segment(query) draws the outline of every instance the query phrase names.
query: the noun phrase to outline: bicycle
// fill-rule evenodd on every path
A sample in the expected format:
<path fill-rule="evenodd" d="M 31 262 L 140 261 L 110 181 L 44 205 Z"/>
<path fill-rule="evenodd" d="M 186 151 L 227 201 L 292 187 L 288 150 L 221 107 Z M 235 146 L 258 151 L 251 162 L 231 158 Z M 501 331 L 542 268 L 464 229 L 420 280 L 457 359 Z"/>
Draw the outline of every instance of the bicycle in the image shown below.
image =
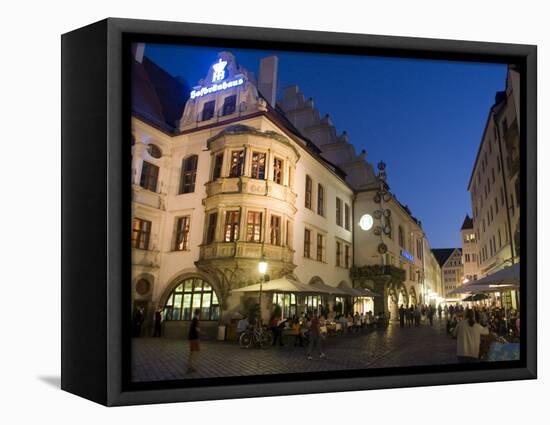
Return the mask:
<path fill-rule="evenodd" d="M 264 326 L 250 328 L 243 332 L 239 338 L 239 344 L 241 348 L 249 348 L 255 345 L 261 348 L 266 348 L 272 345 L 273 339 L 273 333 Z"/>

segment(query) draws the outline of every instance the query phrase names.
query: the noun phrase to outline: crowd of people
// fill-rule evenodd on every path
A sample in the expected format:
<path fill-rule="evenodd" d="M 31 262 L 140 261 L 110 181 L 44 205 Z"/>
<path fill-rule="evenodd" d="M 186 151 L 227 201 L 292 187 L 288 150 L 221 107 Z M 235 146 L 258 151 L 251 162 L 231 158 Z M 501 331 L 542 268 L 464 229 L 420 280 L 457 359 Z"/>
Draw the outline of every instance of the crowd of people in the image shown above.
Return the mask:
<path fill-rule="evenodd" d="M 300 347 L 307 347 L 307 358 L 311 359 L 313 350 L 318 349 L 321 359 L 325 356 L 323 352 L 323 342 L 329 334 L 358 333 L 375 328 L 386 327 L 389 322 L 389 316 L 382 312 L 376 315 L 370 311 L 365 313 L 343 314 L 331 312 L 326 316 L 317 312 L 311 312 L 303 313 L 299 316 L 294 315 L 289 318 L 282 319 L 280 314 L 272 314 L 268 327 L 273 335 L 272 346 L 284 346 L 283 336 L 287 337 L 286 343 L 290 337 L 292 345 Z M 257 322 L 251 321 L 245 316 L 237 322 L 237 337 L 254 326 Z"/>

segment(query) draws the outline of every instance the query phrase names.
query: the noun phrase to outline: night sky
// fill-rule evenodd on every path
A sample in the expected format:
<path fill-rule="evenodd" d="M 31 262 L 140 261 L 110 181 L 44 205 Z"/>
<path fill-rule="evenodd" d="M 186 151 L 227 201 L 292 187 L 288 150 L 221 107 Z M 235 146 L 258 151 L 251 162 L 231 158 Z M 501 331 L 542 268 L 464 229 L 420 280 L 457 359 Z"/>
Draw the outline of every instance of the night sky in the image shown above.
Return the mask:
<path fill-rule="evenodd" d="M 505 89 L 506 65 L 477 63 L 307 53 L 147 44 L 144 54 L 173 75 L 183 77 L 191 87 L 207 74 L 209 68 L 217 59 L 217 52 L 227 50 L 232 52 L 240 65 L 258 76 L 259 59 L 275 53 L 279 58 L 279 97 L 284 87 L 297 83 L 306 98 L 312 97 L 322 116 L 329 113 L 339 135 L 345 129 L 358 154 L 364 148 L 367 153 L 367 160 L 374 165 L 380 160 L 384 160 L 391 190 L 403 204 L 408 205 L 414 215 L 421 221 L 432 248 L 460 247 L 460 228 L 466 213 L 472 214 L 467 186 L 489 109 L 493 104 L 496 91 Z"/>

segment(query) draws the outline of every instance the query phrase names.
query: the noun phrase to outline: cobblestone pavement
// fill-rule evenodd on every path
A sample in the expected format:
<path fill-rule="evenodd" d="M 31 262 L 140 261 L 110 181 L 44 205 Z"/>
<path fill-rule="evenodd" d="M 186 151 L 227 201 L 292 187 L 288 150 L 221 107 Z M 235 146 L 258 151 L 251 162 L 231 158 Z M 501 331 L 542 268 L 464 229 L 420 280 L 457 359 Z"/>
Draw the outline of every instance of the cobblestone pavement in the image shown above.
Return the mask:
<path fill-rule="evenodd" d="M 186 366 L 189 350 L 188 341 L 163 338 L 141 338 L 133 340 L 133 362 L 132 373 L 134 382 L 164 380 L 288 373 L 408 366 L 456 363 L 456 341 L 445 335 L 444 321 L 434 320 L 434 327 L 424 324 L 417 328 L 400 328 L 398 324 L 392 324 L 385 330 L 373 330 L 366 333 L 349 334 L 327 338 L 324 343 L 325 358 L 321 359 L 314 353 L 313 360 L 307 360 L 306 348 L 294 347 L 292 338 L 285 340 L 286 346 L 280 347 L 242 349 L 234 342 L 201 341 L 201 350 L 194 366 L 195 372 L 186 374 Z"/>

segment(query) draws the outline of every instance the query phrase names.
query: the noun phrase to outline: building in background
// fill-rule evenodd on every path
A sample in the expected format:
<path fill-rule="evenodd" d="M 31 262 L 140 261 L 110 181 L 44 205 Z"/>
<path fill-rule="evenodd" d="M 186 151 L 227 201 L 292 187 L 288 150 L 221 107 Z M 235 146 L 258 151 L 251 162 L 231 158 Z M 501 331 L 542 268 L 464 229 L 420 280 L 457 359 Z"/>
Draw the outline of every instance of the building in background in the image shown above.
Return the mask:
<path fill-rule="evenodd" d="M 450 292 L 465 283 L 464 272 L 464 266 L 462 260 L 462 252 L 460 248 L 445 248 L 441 249 L 433 249 L 432 252 L 440 266 L 441 270 L 441 280 L 443 287 L 443 295 L 446 301 L 449 302 L 459 301 L 455 295 L 450 294 Z"/>
<path fill-rule="evenodd" d="M 478 250 L 472 218 L 467 214 L 461 228 L 462 251 L 463 259 L 462 259 L 464 270 L 464 277 L 469 281 L 477 280 L 479 276 L 477 254 L 478 256 Z"/>
<path fill-rule="evenodd" d="M 473 225 L 478 251 L 477 259 L 478 273 L 480 278 L 519 262 L 519 248 L 520 232 L 519 223 L 520 207 L 519 156 L 520 152 L 519 139 L 519 73 L 509 66 L 506 83 L 506 90 L 496 94 L 494 104 L 490 109 L 468 185 L 471 198 L 473 217 Z M 508 306 L 518 307 L 517 294 L 513 291 L 506 294 Z"/>

